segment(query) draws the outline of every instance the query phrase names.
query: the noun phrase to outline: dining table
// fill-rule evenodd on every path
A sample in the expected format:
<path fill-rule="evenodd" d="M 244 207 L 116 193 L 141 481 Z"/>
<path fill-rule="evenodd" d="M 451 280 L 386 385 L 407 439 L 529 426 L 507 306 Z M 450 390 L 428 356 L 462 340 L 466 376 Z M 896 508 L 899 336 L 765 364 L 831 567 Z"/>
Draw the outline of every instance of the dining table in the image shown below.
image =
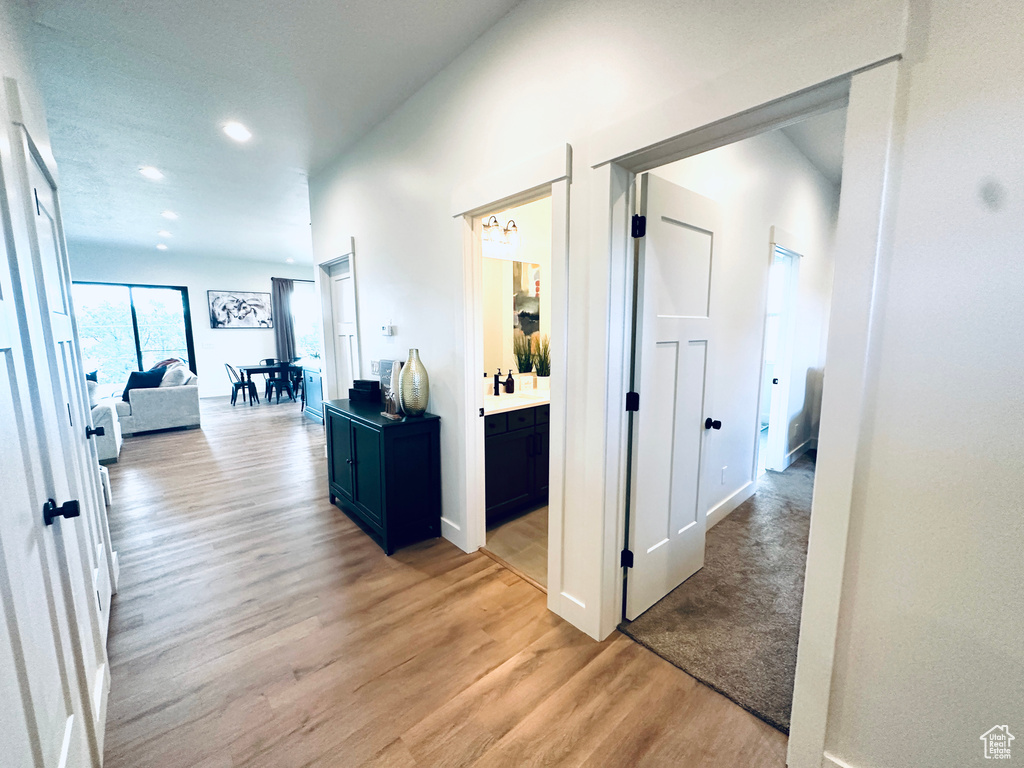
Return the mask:
<path fill-rule="evenodd" d="M 298 362 L 278 362 L 271 364 L 264 363 L 249 365 L 238 365 L 237 368 L 247 383 L 247 388 L 249 392 L 254 392 L 254 387 L 252 380 L 253 375 L 280 373 L 292 380 L 295 374 L 301 375 L 302 369 L 302 365 Z M 295 400 L 294 393 L 291 397 L 293 401 Z M 250 406 L 252 403 L 253 398 L 250 398 Z"/>

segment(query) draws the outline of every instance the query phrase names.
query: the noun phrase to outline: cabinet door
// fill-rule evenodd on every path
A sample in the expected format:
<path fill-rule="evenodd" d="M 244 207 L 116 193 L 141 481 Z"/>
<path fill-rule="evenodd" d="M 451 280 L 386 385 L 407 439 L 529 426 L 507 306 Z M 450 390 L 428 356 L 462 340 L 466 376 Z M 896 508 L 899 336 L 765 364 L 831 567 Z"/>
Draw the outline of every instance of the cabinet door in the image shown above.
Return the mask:
<path fill-rule="evenodd" d="M 538 423 L 535 429 L 535 494 L 538 499 L 546 498 L 548 494 L 549 480 L 550 428 L 548 423 Z"/>
<path fill-rule="evenodd" d="M 486 438 L 485 446 L 486 509 L 489 518 L 496 518 L 528 503 L 533 496 L 535 464 L 533 455 L 535 451 L 534 429 L 528 428 Z"/>
<path fill-rule="evenodd" d="M 382 523 L 381 454 L 381 436 L 379 432 L 357 422 L 352 422 L 352 437 L 355 484 L 355 500 L 377 525 Z"/>
<path fill-rule="evenodd" d="M 341 491 L 349 500 L 353 500 L 352 441 L 352 424 L 351 420 L 332 411 L 327 411 L 328 426 L 329 468 L 331 485 Z"/>

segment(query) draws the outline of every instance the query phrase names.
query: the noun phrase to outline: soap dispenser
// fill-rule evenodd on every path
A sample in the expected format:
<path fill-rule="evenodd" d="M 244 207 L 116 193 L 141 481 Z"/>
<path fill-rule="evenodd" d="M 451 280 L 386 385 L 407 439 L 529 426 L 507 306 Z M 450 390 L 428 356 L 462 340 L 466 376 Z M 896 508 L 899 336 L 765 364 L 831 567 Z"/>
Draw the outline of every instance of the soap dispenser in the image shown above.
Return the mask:
<path fill-rule="evenodd" d="M 505 382 L 505 390 L 506 394 L 513 394 L 515 390 L 515 381 L 511 372 L 511 370 L 509 370 L 508 376 Z"/>
<path fill-rule="evenodd" d="M 494 376 L 493 393 L 495 397 L 499 396 L 501 392 L 500 367 Z"/>

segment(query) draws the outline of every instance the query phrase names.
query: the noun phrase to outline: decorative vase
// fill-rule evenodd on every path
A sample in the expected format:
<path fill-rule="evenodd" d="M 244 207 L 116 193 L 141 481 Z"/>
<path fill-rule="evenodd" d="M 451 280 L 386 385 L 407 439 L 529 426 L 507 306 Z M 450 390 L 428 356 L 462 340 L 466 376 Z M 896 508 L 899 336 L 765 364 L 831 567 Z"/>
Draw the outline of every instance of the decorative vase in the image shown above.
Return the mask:
<path fill-rule="evenodd" d="M 418 349 L 410 349 L 409 358 L 401 370 L 400 377 L 400 395 L 402 408 L 408 416 L 421 416 L 426 412 L 429 396 L 429 381 L 427 372 L 419 357 Z"/>

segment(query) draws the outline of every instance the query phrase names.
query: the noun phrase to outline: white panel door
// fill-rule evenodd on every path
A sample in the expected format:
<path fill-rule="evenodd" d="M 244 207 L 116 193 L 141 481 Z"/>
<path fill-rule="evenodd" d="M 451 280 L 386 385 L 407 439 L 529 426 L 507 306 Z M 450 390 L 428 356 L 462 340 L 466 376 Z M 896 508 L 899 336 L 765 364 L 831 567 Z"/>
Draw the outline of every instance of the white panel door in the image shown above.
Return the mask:
<path fill-rule="evenodd" d="M 634 619 L 703 566 L 707 515 L 702 496 L 702 456 L 709 431 L 705 426 L 708 409 L 707 382 L 714 342 L 710 302 L 714 257 L 719 248 L 720 218 L 717 203 L 647 173 L 639 179 L 641 214 L 646 216 L 647 230 L 639 245 L 636 336 L 634 354 L 636 388 L 640 395 L 640 409 L 633 419 L 633 462 L 629 544 L 635 559 L 627 577 L 626 617 Z"/>
<path fill-rule="evenodd" d="M 352 387 L 359 371 L 358 360 L 359 359 L 354 282 L 350 263 L 346 262 L 331 269 L 331 276 L 333 321 L 334 325 L 336 378 L 339 397 L 347 397 L 348 389 Z"/>
<path fill-rule="evenodd" d="M 3 215 L 0 225 L 6 246 L 0 260 L 0 422 L 3 426 L 3 438 L 0 442 L 0 486 L 4 490 L 0 511 L 0 622 L 0 727 L 3 765 L 37 768 L 82 768 L 99 764 L 100 754 L 82 684 L 84 667 L 80 662 L 76 612 L 67 587 L 75 575 L 61 567 L 66 541 L 59 526 L 45 526 L 42 507 L 53 492 L 51 458 L 39 434 L 38 390 L 49 381 L 45 375 L 35 376 L 37 362 L 25 352 L 41 339 L 40 317 L 25 296 L 33 281 L 14 283 L 12 276 L 33 267 L 25 237 L 18 238 L 10 212 L 23 190 L 10 188 L 13 169 L 9 143 L 3 142 L 0 158 L 0 193 Z M 82 579 L 77 579 L 79 594 L 84 594 Z M 18 241 L 23 259 L 11 245 Z"/>

